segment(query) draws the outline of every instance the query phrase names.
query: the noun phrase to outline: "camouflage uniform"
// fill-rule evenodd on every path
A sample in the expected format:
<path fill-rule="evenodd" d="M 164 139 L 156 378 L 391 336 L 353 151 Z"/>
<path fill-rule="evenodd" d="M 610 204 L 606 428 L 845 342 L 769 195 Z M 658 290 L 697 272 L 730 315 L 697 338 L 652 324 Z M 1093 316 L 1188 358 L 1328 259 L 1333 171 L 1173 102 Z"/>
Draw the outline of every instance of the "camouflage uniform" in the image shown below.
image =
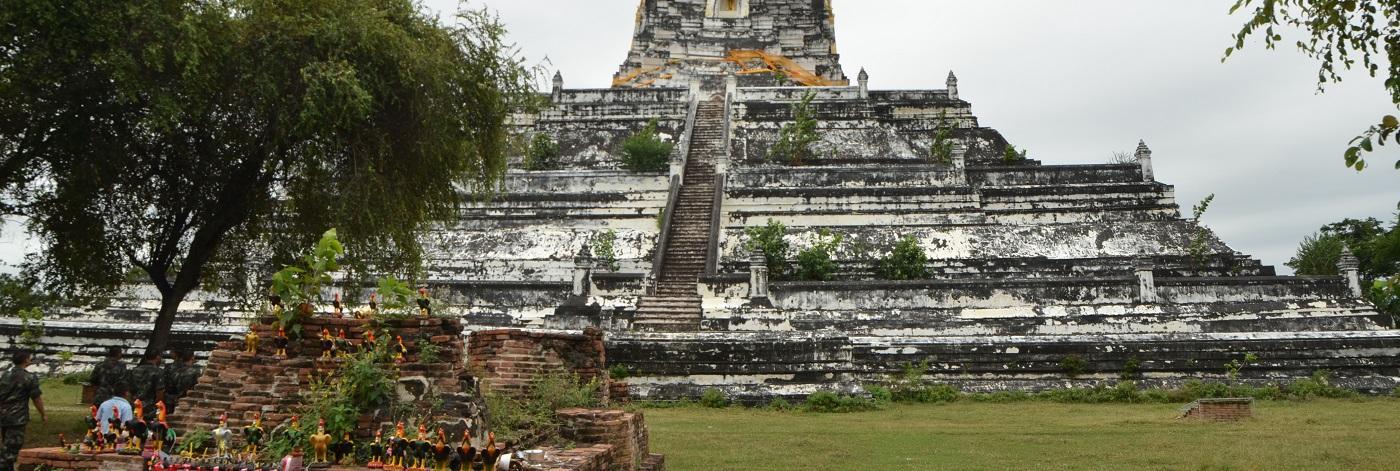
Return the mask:
<path fill-rule="evenodd" d="M 119 393 L 122 385 L 126 382 L 128 374 L 126 365 L 118 360 L 107 360 L 95 367 L 89 381 L 95 388 L 94 405 L 98 405 Z"/>
<path fill-rule="evenodd" d="M 129 386 L 132 392 L 132 397 L 141 401 L 144 407 L 144 414 L 143 419 L 149 422 L 155 420 L 158 412 L 156 405 L 158 393 L 165 388 L 164 374 L 159 366 L 148 363 L 143 363 L 132 370 L 128 376 Z"/>
<path fill-rule="evenodd" d="M 40 397 L 41 393 L 39 381 L 36 376 L 21 368 L 13 367 L 0 375 L 0 446 L 0 470 L 7 471 L 14 469 L 19 452 L 24 443 L 26 426 L 29 421 L 29 401 Z"/>
<path fill-rule="evenodd" d="M 173 415 L 180 400 L 197 383 L 202 370 L 191 364 L 177 362 L 167 366 L 164 371 L 165 400 L 169 414 Z"/>

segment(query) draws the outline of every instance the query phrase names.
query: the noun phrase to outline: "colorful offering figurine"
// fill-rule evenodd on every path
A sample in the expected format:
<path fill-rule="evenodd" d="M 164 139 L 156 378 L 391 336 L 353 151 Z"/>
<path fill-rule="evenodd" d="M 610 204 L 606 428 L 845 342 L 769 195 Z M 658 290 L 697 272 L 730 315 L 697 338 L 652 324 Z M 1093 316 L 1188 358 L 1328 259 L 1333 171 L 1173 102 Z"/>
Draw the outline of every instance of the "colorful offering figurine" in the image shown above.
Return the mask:
<path fill-rule="evenodd" d="M 428 297 L 426 288 L 420 288 L 418 292 L 419 296 L 417 300 L 417 304 L 419 308 L 419 317 L 429 317 L 431 314 L 430 301 Z"/>
<path fill-rule="evenodd" d="M 320 335 L 322 351 L 321 358 L 324 359 L 328 359 L 332 358 L 335 350 L 335 340 L 332 336 L 328 328 L 323 328 Z"/>
<path fill-rule="evenodd" d="M 411 449 L 413 454 L 413 469 L 422 470 L 426 469 L 428 456 L 430 454 L 431 444 L 427 435 L 426 424 L 419 423 L 417 435 L 411 445 Z"/>
<path fill-rule="evenodd" d="M 390 461 L 386 468 L 397 469 L 401 469 L 407 456 L 407 450 L 409 443 L 404 430 L 404 424 L 400 421 L 396 426 L 395 436 L 390 441 Z"/>
<path fill-rule="evenodd" d="M 121 415 L 118 407 L 114 405 L 112 409 L 113 414 L 111 418 L 107 419 L 107 430 L 104 434 L 105 443 L 110 447 L 108 451 L 116 451 L 119 447 L 118 439 L 120 438 L 121 428 L 122 424 L 120 419 Z"/>
<path fill-rule="evenodd" d="M 243 433 L 246 446 L 244 452 L 250 455 L 256 456 L 259 447 L 264 437 L 264 430 L 262 426 L 261 414 L 255 414 L 252 423 L 243 429 Z"/>
<path fill-rule="evenodd" d="M 401 336 L 395 336 L 396 342 L 394 346 L 394 361 L 397 363 L 403 363 L 409 351 L 405 345 Z"/>
<path fill-rule="evenodd" d="M 279 295 L 273 294 L 270 297 L 270 310 L 273 316 L 280 318 L 283 311 L 282 301 Z"/>
<path fill-rule="evenodd" d="M 223 413 L 220 417 L 218 427 L 211 432 L 218 458 L 227 458 L 231 456 L 231 451 L 233 443 L 233 432 L 228 426 L 228 413 Z"/>
<path fill-rule="evenodd" d="M 167 411 L 163 401 L 156 402 L 157 414 L 157 422 L 150 425 L 150 431 L 151 439 L 154 444 L 153 449 L 157 451 L 165 450 L 167 443 L 173 445 L 176 435 L 174 430 L 169 427 L 167 420 Z"/>
<path fill-rule="evenodd" d="M 289 340 L 286 336 L 284 327 L 279 327 L 277 336 L 274 340 L 274 345 L 276 348 L 275 356 L 287 357 L 287 352 L 286 350 L 289 344 Z"/>
<path fill-rule="evenodd" d="M 461 442 L 457 449 L 457 453 L 452 467 L 453 471 L 457 471 L 462 469 L 469 470 L 477 454 L 477 449 L 471 443 L 470 429 L 463 431 Z"/>
<path fill-rule="evenodd" d="M 334 445 L 332 451 L 333 453 L 334 463 L 344 463 L 347 457 L 353 457 L 355 450 L 355 444 L 349 431 L 343 433 L 341 440 Z"/>
<path fill-rule="evenodd" d="M 361 351 L 367 351 L 371 350 L 375 348 L 376 340 L 375 334 L 373 330 L 366 330 L 364 339 L 361 343 Z"/>
<path fill-rule="evenodd" d="M 144 410 L 144 404 L 138 399 L 133 402 L 133 416 L 131 420 L 127 421 L 125 425 L 126 429 L 130 431 L 132 437 L 127 444 L 128 450 L 138 452 L 144 449 L 148 436 L 149 429 L 148 424 L 143 420 Z"/>
<path fill-rule="evenodd" d="M 259 342 L 259 337 L 254 326 L 250 324 L 248 331 L 245 335 L 245 352 L 249 354 L 256 354 Z"/>
<path fill-rule="evenodd" d="M 369 303 L 367 308 L 356 311 L 356 319 L 367 319 L 373 317 L 377 312 L 377 297 L 375 293 L 371 293 L 369 296 Z"/>
<path fill-rule="evenodd" d="M 503 454 L 503 449 L 497 448 L 495 443 L 494 432 L 488 432 L 488 440 L 487 444 L 480 452 L 480 456 L 484 464 L 483 471 L 495 471 L 499 457 Z"/>
<path fill-rule="evenodd" d="M 333 313 L 334 317 L 339 319 L 344 317 L 343 312 L 343 307 L 341 301 L 340 294 L 335 292 L 334 296 L 332 306 L 333 304 Z"/>
<path fill-rule="evenodd" d="M 369 445 L 370 455 L 370 461 L 367 466 L 372 469 L 379 469 L 384 467 L 384 463 L 379 460 L 385 455 L 385 446 L 382 440 L 382 430 L 376 430 L 374 441 Z"/>
<path fill-rule="evenodd" d="M 318 423 L 317 432 L 308 438 L 313 450 L 313 463 L 331 463 L 329 453 L 332 437 L 325 431 L 325 420 L 321 419 Z"/>
<path fill-rule="evenodd" d="M 346 332 L 343 328 L 338 330 L 335 349 L 338 357 L 343 357 L 347 356 L 351 345 L 346 334 Z"/>
<path fill-rule="evenodd" d="M 446 443 L 445 433 L 442 429 L 438 429 L 438 440 L 433 444 L 432 449 L 433 457 L 435 461 L 435 469 L 438 471 L 447 471 L 451 456 L 453 452 L 453 448 Z"/>

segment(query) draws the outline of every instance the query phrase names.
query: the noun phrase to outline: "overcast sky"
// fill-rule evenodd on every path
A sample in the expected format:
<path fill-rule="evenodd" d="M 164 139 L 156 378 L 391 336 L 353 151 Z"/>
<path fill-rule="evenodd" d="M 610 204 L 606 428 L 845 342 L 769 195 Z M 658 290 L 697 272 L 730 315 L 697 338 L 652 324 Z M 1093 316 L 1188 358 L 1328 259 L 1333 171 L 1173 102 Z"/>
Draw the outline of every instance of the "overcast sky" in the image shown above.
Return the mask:
<path fill-rule="evenodd" d="M 866 67 L 874 89 L 941 88 L 950 68 L 960 77 L 960 97 L 971 102 L 983 125 L 994 128 L 1047 164 L 1106 163 L 1115 151 L 1130 151 L 1144 138 L 1153 150 L 1157 179 L 1176 186 L 1177 200 L 1185 210 L 1211 192 L 1218 196 L 1203 220 L 1234 248 L 1283 268 L 1301 238 L 1323 225 L 1346 217 L 1376 217 L 1390 222 L 1400 197 L 1400 173 L 1391 169 L 1400 147 L 1385 148 L 1371 159 L 1375 168 L 1359 173 L 1344 168 L 1340 159 L 1347 142 L 1384 114 L 1395 112 L 1380 81 L 1357 73 L 1320 95 L 1315 92 L 1316 64 L 1292 49 L 1269 51 L 1255 45 L 1222 65 L 1220 58 L 1244 16 L 1228 16 L 1229 0 L 981 0 L 834 0 L 839 47 L 848 76 Z M 562 71 L 568 88 L 607 87 L 629 48 L 637 0 L 475 0 L 469 4 L 497 10 L 525 55 L 534 61 L 548 56 L 552 68 Z M 455 11 L 456 0 L 429 0 L 428 6 L 446 12 Z"/>
<path fill-rule="evenodd" d="M 1292 50 L 1267 51 L 1256 45 L 1222 64 L 1219 59 L 1244 17 L 1228 15 L 1229 0 L 982 0 L 835 0 L 838 42 L 848 76 L 865 66 L 875 89 L 942 88 L 948 69 L 958 72 L 961 97 L 971 102 L 983 125 L 995 128 L 1034 157 L 1052 164 L 1107 162 L 1114 151 L 1131 151 L 1142 138 L 1153 148 L 1157 179 L 1176 186 L 1178 202 L 1186 209 L 1210 192 L 1218 196 L 1204 220 L 1233 247 L 1282 269 L 1301 238 L 1324 224 L 1347 217 L 1374 217 L 1390 221 L 1400 198 L 1400 172 L 1390 170 L 1400 148 L 1387 147 L 1372 158 L 1374 168 L 1360 174 L 1342 167 L 1341 154 L 1348 141 L 1386 112 L 1394 112 L 1380 82 L 1357 73 L 1319 96 L 1314 83 L 1316 64 Z M 525 56 L 535 61 L 545 58 L 564 75 L 567 88 L 607 87 L 628 49 L 638 0 L 472 0 L 499 12 Z M 17 253 L 24 237 L 7 229 L 0 240 L 0 253 Z M 426 6 L 448 14 L 456 9 L 457 0 L 427 0 Z"/>

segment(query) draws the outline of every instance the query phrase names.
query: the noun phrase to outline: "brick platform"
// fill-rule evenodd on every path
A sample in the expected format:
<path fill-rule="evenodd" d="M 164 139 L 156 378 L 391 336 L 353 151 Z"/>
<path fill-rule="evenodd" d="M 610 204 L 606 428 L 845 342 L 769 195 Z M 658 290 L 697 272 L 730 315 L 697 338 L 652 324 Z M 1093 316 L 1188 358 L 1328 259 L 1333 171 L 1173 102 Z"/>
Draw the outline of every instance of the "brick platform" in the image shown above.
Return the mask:
<path fill-rule="evenodd" d="M 1247 398 L 1224 398 L 1222 399 L 1203 399 L 1193 402 L 1182 409 L 1182 418 L 1210 421 L 1238 421 L 1252 418 L 1252 407 L 1253 399 Z"/>
<path fill-rule="evenodd" d="M 582 381 L 598 379 L 606 385 L 608 381 L 605 366 L 605 350 L 602 330 L 586 329 L 582 335 L 562 333 L 503 329 L 473 332 L 470 336 L 468 354 L 470 368 L 482 376 L 483 388 L 513 393 L 525 392 L 536 379 L 551 372 L 566 371 L 577 374 Z M 610 389 L 605 387 L 602 392 L 606 395 Z"/>
<path fill-rule="evenodd" d="M 113 453 L 87 454 L 70 454 L 57 447 L 39 448 L 22 450 L 19 455 L 18 464 L 19 471 L 30 471 L 42 466 L 55 469 L 70 470 L 128 471 L 142 471 L 144 463 L 140 456 L 124 455 Z"/>

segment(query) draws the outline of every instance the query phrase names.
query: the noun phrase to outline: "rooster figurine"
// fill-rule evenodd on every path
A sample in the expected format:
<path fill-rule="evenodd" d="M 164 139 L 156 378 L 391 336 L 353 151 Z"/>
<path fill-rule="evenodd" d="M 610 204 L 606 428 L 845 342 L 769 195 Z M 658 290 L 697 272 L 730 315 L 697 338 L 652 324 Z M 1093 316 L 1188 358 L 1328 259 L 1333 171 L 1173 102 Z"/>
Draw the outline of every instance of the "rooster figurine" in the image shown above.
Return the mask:
<path fill-rule="evenodd" d="M 470 433 L 470 429 L 463 431 L 462 438 L 452 465 L 452 471 L 470 470 L 477 453 L 477 449 L 472 445 Z"/>
<path fill-rule="evenodd" d="M 335 350 L 335 340 L 332 336 L 328 328 L 323 328 L 320 335 L 321 346 L 322 350 L 321 357 L 323 359 L 329 359 L 333 357 Z"/>
<path fill-rule="evenodd" d="M 436 471 L 447 471 L 448 465 L 451 459 L 451 455 L 454 451 L 452 447 L 446 443 L 445 433 L 442 429 L 438 429 L 438 438 L 432 447 L 432 451 Z"/>
<path fill-rule="evenodd" d="M 264 431 L 262 424 L 261 414 L 255 413 L 252 423 L 243 429 L 244 440 L 246 444 L 245 453 L 251 456 L 256 456 L 259 447 L 264 437 Z"/>
<path fill-rule="evenodd" d="M 494 432 L 488 432 L 488 441 L 485 447 L 480 451 L 480 455 L 484 464 L 483 471 L 495 471 L 500 457 L 504 453 L 504 448 L 497 448 L 495 441 Z"/>
<path fill-rule="evenodd" d="M 231 451 L 233 443 L 233 432 L 228 426 L 228 413 L 222 413 L 219 419 L 219 425 L 211 432 L 217 453 L 216 457 L 223 459 L 231 456 Z"/>
<path fill-rule="evenodd" d="M 369 445 L 370 455 L 370 461 L 367 465 L 368 468 L 375 469 L 379 469 L 384 467 L 384 463 L 380 461 L 380 458 L 385 456 L 385 446 L 382 440 L 382 430 L 376 429 L 374 441 Z"/>
<path fill-rule="evenodd" d="M 148 436 L 149 429 L 148 424 L 143 420 L 144 410 L 144 404 L 138 399 L 133 402 L 133 414 L 132 419 L 126 422 L 125 427 L 130 431 L 131 435 L 128 444 L 128 449 L 135 451 L 144 450 Z"/>
<path fill-rule="evenodd" d="M 339 319 L 344 317 L 343 308 L 341 301 L 340 293 L 335 293 L 333 299 L 333 314 L 335 318 Z"/>
<path fill-rule="evenodd" d="M 289 344 L 289 340 L 286 335 L 285 328 L 279 327 L 277 336 L 274 340 L 274 346 L 276 347 L 275 356 L 287 357 L 287 348 Z"/>

